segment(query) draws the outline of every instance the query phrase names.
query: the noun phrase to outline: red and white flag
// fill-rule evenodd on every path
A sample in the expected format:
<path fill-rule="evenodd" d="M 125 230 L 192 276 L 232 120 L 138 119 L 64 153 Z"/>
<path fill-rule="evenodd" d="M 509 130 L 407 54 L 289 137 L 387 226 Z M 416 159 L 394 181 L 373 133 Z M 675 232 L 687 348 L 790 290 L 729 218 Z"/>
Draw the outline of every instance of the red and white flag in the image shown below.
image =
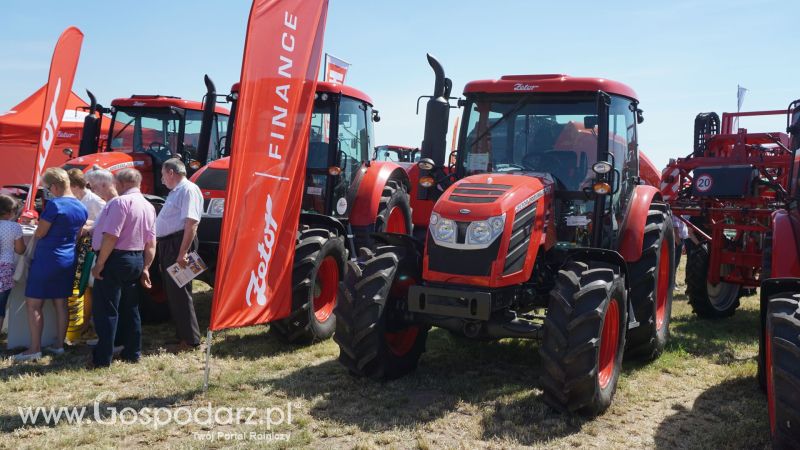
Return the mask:
<path fill-rule="evenodd" d="M 218 260 L 218 273 L 212 306 L 210 327 L 211 331 L 259 324 L 286 317 L 290 314 L 292 295 L 291 281 L 295 243 L 304 183 L 310 122 L 321 56 L 328 0 L 255 0 L 251 8 L 243 57 L 238 108 L 232 143 L 231 160 Z"/>
<path fill-rule="evenodd" d="M 78 62 L 84 34 L 77 27 L 69 27 L 61 35 L 58 40 L 52 57 L 42 117 L 40 137 L 37 149 L 31 185 L 25 204 L 25 210 L 34 210 L 35 197 L 43 171 L 59 129 L 69 99 Z"/>
<path fill-rule="evenodd" d="M 351 64 L 326 53 L 325 56 L 325 73 L 324 80 L 333 83 L 344 84 L 345 78 L 350 65 Z"/>

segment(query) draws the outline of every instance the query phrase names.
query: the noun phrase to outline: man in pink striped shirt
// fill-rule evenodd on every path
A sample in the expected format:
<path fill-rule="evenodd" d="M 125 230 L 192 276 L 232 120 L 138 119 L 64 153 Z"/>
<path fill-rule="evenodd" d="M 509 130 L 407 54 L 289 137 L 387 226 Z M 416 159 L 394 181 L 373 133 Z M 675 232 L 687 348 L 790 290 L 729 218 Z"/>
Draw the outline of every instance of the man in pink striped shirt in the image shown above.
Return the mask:
<path fill-rule="evenodd" d="M 119 358 L 137 363 L 141 355 L 141 321 L 138 308 L 139 300 L 138 284 L 140 279 L 144 282 L 149 281 L 149 268 L 155 256 L 155 209 L 140 192 L 141 174 L 137 169 L 129 168 L 119 171 L 115 176 L 115 186 L 121 195 L 109 201 L 96 220 L 91 243 L 98 256 L 92 273 L 95 278 L 92 309 L 98 341 L 89 367 L 109 367 L 112 358 L 115 336 L 119 335 L 117 342 L 124 346 Z"/>

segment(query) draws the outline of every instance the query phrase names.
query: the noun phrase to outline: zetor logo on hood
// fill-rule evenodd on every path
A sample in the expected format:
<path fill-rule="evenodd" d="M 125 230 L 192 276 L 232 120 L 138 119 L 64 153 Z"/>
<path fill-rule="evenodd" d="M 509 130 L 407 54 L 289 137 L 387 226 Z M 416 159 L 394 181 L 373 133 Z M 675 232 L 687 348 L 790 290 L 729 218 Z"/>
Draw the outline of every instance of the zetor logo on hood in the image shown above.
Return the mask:
<path fill-rule="evenodd" d="M 256 293 L 256 304 L 264 306 L 267 300 L 266 293 L 267 284 L 266 279 L 267 271 L 271 257 L 273 248 L 275 241 L 275 235 L 278 225 L 272 214 L 272 198 L 268 194 L 267 198 L 264 218 L 265 224 L 263 241 L 257 244 L 257 248 L 260 258 L 257 270 L 252 270 L 250 274 L 250 278 L 246 294 L 246 304 L 251 307 L 251 294 Z"/>

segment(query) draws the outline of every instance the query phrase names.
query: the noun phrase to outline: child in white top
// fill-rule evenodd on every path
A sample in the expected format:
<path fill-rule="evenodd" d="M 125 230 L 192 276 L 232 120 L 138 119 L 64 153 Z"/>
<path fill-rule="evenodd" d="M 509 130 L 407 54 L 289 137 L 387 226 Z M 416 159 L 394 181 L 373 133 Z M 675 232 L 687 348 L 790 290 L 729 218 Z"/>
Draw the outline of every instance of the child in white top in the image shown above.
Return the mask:
<path fill-rule="evenodd" d="M 0 194 L 0 329 L 4 321 L 7 305 L 7 301 L 14 284 L 13 276 L 15 271 L 15 254 L 24 254 L 26 247 L 22 237 L 22 229 L 19 223 L 14 221 L 17 215 L 19 208 L 19 202 L 12 197 L 4 194 Z"/>

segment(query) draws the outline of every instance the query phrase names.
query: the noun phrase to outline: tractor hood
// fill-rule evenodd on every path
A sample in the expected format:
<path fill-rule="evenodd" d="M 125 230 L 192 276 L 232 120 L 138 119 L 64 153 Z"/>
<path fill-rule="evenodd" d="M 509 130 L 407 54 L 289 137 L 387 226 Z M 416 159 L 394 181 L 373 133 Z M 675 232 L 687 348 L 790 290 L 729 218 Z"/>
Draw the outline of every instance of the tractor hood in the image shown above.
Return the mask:
<path fill-rule="evenodd" d="M 144 165 L 144 161 L 133 158 L 131 154 L 119 152 L 104 152 L 100 153 L 96 153 L 71 159 L 64 164 L 63 168 L 67 169 L 77 168 L 85 172 L 91 170 L 95 165 L 99 167 L 110 171 L 115 172 L 124 168 L 136 168 L 141 170 L 140 166 Z"/>
<path fill-rule="evenodd" d="M 480 220 L 518 210 L 537 200 L 547 193 L 551 191 L 555 180 L 547 173 L 532 173 L 520 174 L 483 174 L 473 175 L 460 180 L 448 188 L 442 195 L 434 207 L 433 211 L 446 218 L 464 221 Z"/>

